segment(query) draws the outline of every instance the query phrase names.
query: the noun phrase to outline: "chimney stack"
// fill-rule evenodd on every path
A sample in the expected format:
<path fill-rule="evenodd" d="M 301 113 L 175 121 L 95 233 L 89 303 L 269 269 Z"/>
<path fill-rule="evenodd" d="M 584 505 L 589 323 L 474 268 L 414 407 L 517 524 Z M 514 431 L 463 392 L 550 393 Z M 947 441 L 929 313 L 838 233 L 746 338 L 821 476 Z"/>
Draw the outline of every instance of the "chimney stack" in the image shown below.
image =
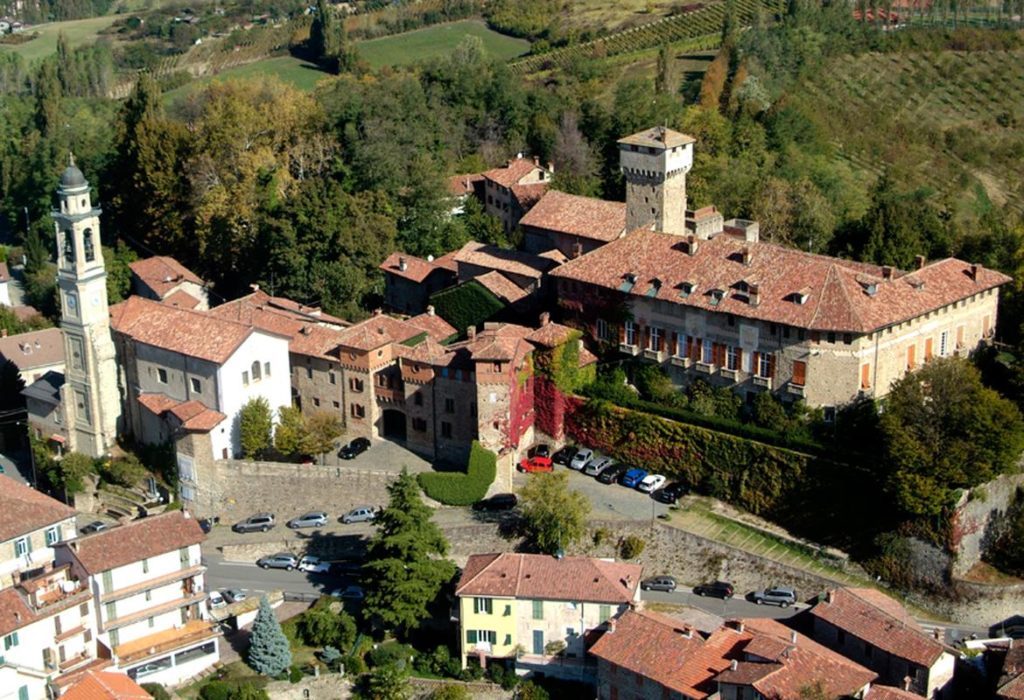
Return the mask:
<path fill-rule="evenodd" d="M 697 237 L 693 234 L 688 234 L 686 237 L 685 249 L 688 255 L 692 256 L 696 255 L 698 248 L 698 242 Z"/>
<path fill-rule="evenodd" d="M 260 288 L 259 284 L 254 283 L 249 285 L 253 293 L 260 291 Z"/>
<path fill-rule="evenodd" d="M 539 321 L 539 326 L 543 327 L 550 324 L 550 312 L 545 311 L 540 314 Z"/>
<path fill-rule="evenodd" d="M 979 265 L 975 264 L 970 264 L 969 275 L 972 280 L 977 281 Z"/>
<path fill-rule="evenodd" d="M 432 305 L 428 305 L 426 308 L 426 314 L 429 316 L 434 316 L 435 314 L 435 307 Z"/>
<path fill-rule="evenodd" d="M 759 285 L 755 283 L 748 283 L 748 302 L 750 306 L 755 307 L 759 305 Z"/>
<path fill-rule="evenodd" d="M 893 276 L 893 268 L 890 266 L 882 266 L 882 276 L 884 280 L 892 280 Z"/>
<path fill-rule="evenodd" d="M 797 644 L 798 636 L 797 632 L 794 630 L 791 631 L 790 640 L 791 644 L 795 645 Z"/>
<path fill-rule="evenodd" d="M 533 158 L 534 165 L 539 167 L 540 165 L 538 156 L 534 155 Z"/>
<path fill-rule="evenodd" d="M 614 633 L 616 629 L 616 618 L 610 618 L 607 623 L 607 633 Z"/>
<path fill-rule="evenodd" d="M 741 256 L 743 264 L 749 266 L 751 263 L 752 255 L 749 247 L 744 246 L 741 251 Z"/>
<path fill-rule="evenodd" d="M 922 255 L 917 255 L 915 258 L 916 269 L 920 270 L 925 266 L 926 258 Z"/>
<path fill-rule="evenodd" d="M 403 272 L 407 270 L 407 262 L 405 258 L 400 256 L 399 261 L 399 270 Z"/>
<path fill-rule="evenodd" d="M 475 326 L 471 326 L 466 329 L 467 337 L 470 341 L 475 340 L 476 334 L 476 330 Z"/>
<path fill-rule="evenodd" d="M 734 659 L 730 661 L 730 670 L 732 671 L 736 671 L 738 667 L 738 660 Z"/>
<path fill-rule="evenodd" d="M 547 169 L 549 173 L 553 175 L 555 171 L 554 167 L 553 162 L 548 162 L 547 165 Z"/>
<path fill-rule="evenodd" d="M 826 591 L 825 598 L 825 602 L 829 604 L 833 603 L 833 591 L 830 589 Z"/>

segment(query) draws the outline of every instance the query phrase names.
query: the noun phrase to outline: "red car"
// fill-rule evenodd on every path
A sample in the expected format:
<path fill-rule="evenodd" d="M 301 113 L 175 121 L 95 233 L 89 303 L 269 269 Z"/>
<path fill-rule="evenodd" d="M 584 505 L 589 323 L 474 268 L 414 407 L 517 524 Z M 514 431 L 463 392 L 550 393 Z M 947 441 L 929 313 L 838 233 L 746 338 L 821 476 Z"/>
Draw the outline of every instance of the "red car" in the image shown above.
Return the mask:
<path fill-rule="evenodd" d="M 517 467 L 519 472 L 549 472 L 553 471 L 552 461 L 550 457 L 536 456 L 528 458 L 524 458 Z"/>

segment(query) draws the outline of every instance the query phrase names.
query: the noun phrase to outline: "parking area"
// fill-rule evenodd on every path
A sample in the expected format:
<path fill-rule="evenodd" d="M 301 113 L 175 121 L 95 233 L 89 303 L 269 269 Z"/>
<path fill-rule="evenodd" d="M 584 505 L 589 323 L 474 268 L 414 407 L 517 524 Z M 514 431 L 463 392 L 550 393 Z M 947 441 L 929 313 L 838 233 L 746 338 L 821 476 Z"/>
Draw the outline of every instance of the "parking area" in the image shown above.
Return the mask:
<path fill-rule="evenodd" d="M 373 442 L 369 449 L 350 460 L 341 459 L 337 449 L 325 455 L 324 464 L 331 466 L 350 467 L 360 469 L 392 471 L 398 474 L 404 466 L 411 472 L 429 471 L 431 467 L 431 462 L 398 443 L 386 440 Z"/>

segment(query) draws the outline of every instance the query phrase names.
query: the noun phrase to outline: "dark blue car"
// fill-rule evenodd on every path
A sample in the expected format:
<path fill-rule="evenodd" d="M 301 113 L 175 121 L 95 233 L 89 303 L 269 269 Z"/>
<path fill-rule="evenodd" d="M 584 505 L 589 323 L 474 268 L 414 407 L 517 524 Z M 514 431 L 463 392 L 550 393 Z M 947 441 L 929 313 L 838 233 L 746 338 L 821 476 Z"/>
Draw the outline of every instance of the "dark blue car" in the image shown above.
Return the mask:
<path fill-rule="evenodd" d="M 622 477 L 620 483 L 624 486 L 632 488 L 636 488 L 643 479 L 647 476 L 647 472 L 644 469 L 634 468 L 627 471 Z"/>

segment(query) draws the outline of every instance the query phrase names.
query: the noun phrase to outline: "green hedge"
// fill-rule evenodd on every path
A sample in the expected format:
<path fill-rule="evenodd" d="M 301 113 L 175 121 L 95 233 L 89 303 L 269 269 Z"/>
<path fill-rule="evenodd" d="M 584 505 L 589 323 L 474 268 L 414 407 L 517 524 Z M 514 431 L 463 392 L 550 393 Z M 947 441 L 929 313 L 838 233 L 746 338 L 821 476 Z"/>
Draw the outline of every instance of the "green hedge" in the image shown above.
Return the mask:
<path fill-rule="evenodd" d="M 471 280 L 458 286 L 440 291 L 431 296 L 430 302 L 435 308 L 437 314 L 455 328 L 461 336 L 465 333 L 467 328 L 479 326 L 505 308 L 501 300 L 477 281 Z"/>
<path fill-rule="evenodd" d="M 483 448 L 478 442 L 473 441 L 466 473 L 444 473 L 428 472 L 420 473 L 417 478 L 419 484 L 428 497 L 447 505 L 469 505 L 483 498 L 496 476 L 497 467 L 495 454 Z"/>

